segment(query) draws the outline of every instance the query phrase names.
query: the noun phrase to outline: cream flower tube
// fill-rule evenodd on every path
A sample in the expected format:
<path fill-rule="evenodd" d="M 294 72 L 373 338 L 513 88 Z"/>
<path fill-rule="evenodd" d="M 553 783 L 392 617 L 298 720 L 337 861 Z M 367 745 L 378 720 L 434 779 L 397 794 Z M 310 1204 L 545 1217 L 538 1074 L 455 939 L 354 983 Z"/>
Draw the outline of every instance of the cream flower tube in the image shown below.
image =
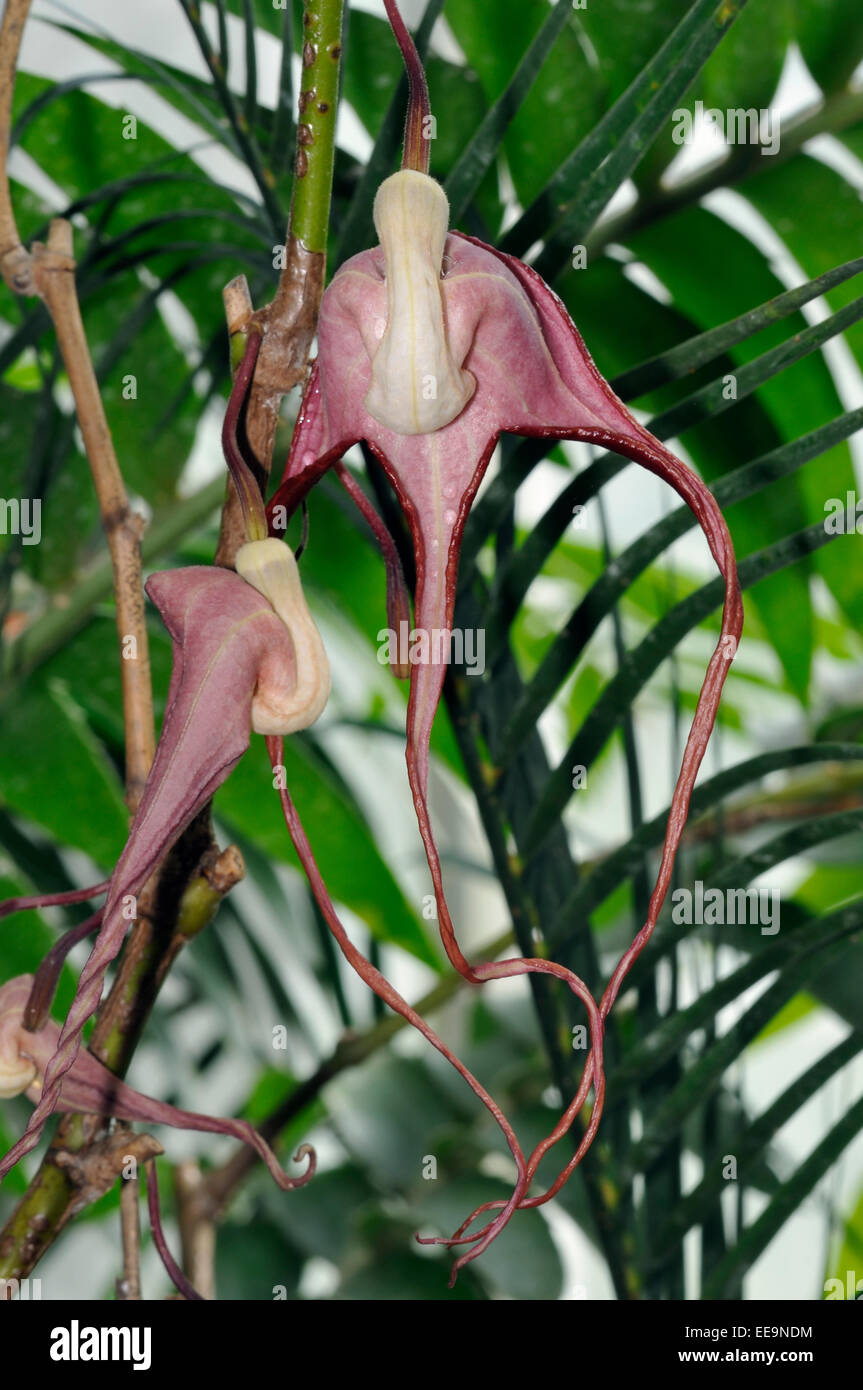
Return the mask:
<path fill-rule="evenodd" d="M 322 641 L 307 605 L 301 584 L 296 560 L 291 550 L 280 540 L 272 538 L 247 543 L 238 550 L 235 560 L 236 572 L 267 599 L 284 626 L 293 647 L 293 672 L 283 660 L 263 659 L 252 703 L 252 729 L 262 735 L 287 735 L 308 727 L 316 721 L 325 707 L 330 691 L 330 670 Z"/>
<path fill-rule="evenodd" d="M 404 168 L 390 177 L 379 187 L 374 206 L 374 221 L 385 259 L 387 294 L 387 319 L 371 368 L 371 383 L 364 402 L 368 412 L 380 424 L 398 434 L 423 436 L 448 424 L 459 415 L 476 390 L 475 378 L 454 360 L 448 343 L 441 287 L 442 260 L 449 222 L 449 204 L 441 186 L 426 174 Z"/>

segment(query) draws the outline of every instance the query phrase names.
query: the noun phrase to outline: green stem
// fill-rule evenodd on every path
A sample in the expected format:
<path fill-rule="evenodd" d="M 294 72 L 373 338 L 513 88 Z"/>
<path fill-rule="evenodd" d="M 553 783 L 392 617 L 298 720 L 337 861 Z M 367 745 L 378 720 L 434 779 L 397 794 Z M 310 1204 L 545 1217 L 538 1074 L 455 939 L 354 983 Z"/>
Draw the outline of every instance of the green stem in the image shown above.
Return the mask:
<path fill-rule="evenodd" d="M 305 0 L 303 16 L 302 71 L 300 85 L 294 191 L 291 210 L 289 235 L 298 239 L 309 252 L 326 252 L 335 150 L 335 128 L 339 88 L 343 11 L 343 0 Z"/>
<path fill-rule="evenodd" d="M 278 98 L 273 118 L 270 148 L 270 167 L 274 177 L 281 175 L 288 163 L 289 152 L 293 141 L 293 90 L 291 70 L 291 62 L 293 54 L 293 11 L 289 4 L 283 13 L 281 40 L 281 57 Z"/>
<path fill-rule="evenodd" d="M 257 67 L 255 43 L 255 15 L 252 0 L 243 0 L 242 8 L 245 31 L 246 89 L 244 107 L 244 118 L 249 129 L 254 130 L 257 119 Z"/>

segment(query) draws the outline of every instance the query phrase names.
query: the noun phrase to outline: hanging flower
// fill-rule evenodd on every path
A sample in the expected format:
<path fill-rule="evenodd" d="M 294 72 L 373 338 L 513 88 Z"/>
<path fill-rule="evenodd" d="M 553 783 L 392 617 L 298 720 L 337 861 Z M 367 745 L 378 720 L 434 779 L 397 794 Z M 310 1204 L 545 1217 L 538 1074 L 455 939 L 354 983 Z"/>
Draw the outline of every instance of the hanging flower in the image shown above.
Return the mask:
<path fill-rule="evenodd" d="M 441 866 L 428 808 L 429 746 L 447 668 L 447 652 L 437 650 L 430 634 L 452 630 L 461 542 L 470 508 L 501 433 L 579 441 L 611 450 L 640 464 L 668 483 L 695 513 L 726 585 L 720 640 L 709 664 L 675 789 L 662 859 L 646 923 L 620 962 L 600 1003 L 604 1020 L 629 969 L 651 934 L 666 895 L 696 776 L 716 717 L 721 691 L 742 630 L 743 610 L 732 543 L 719 506 L 701 479 L 636 420 L 602 377 L 561 300 L 529 266 L 469 236 L 448 230 L 449 208 L 443 189 L 428 175 L 428 142 L 421 139 L 428 98 L 422 66 L 393 0 L 384 1 L 408 68 L 411 89 L 403 168 L 381 184 L 373 208 L 379 246 L 355 256 L 339 269 L 323 297 L 318 334 L 319 351 L 303 400 L 283 478 L 267 509 L 272 523 L 290 517 L 322 475 L 352 446 L 364 441 L 380 462 L 401 504 L 411 533 L 415 563 L 414 628 L 426 637 L 427 660 L 411 665 L 406 754 L 408 776 L 435 892 L 441 937 L 450 962 L 470 982 L 553 969 L 585 999 L 587 987 L 541 958 L 473 965 L 461 951 L 444 893 Z M 520 1202 L 544 1152 L 565 1133 L 595 1084 L 590 1138 L 602 1109 L 601 1064 L 595 1045 L 576 1097 L 553 1136 L 538 1149 L 519 1178 Z M 512 1201 L 492 1228 L 454 1240 L 478 1242 L 459 1264 L 478 1254 L 512 1211 Z M 551 1191 L 527 1204 L 548 1199 L 577 1164 L 586 1146 L 584 1142 Z"/>
<path fill-rule="evenodd" d="M 51 1059 L 46 1064 L 41 1095 L 24 1135 L 0 1162 L 0 1178 L 37 1142 L 44 1123 L 60 1102 L 61 1088 L 79 1053 L 82 1029 L 99 1004 L 107 969 L 120 950 L 133 911 L 134 898 L 169 849 L 214 794 L 247 749 L 252 731 L 264 734 L 289 733 L 308 726 L 321 714 L 330 689 L 328 661 L 303 595 L 293 554 L 280 542 L 266 538 L 242 546 L 236 563 L 246 575 L 204 565 L 151 576 L 146 587 L 173 640 L 173 668 L 168 700 L 156 756 L 124 850 L 112 875 L 97 937 Z"/>

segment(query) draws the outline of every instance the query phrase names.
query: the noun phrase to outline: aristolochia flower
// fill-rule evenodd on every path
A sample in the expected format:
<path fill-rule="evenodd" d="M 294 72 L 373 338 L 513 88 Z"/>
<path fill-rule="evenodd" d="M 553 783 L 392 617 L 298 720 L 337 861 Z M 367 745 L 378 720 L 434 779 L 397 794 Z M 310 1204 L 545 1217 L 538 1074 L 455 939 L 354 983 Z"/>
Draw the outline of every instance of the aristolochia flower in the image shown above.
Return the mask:
<path fill-rule="evenodd" d="M 129 921 L 129 904 L 169 849 L 233 769 L 248 746 L 253 731 L 266 735 L 291 733 L 314 722 L 326 703 L 330 686 L 329 669 L 323 646 L 306 604 L 293 555 L 283 543 L 268 538 L 241 546 L 237 561 L 241 573 L 203 566 L 156 574 L 148 580 L 147 591 L 160 612 L 173 641 L 172 676 L 163 726 L 154 762 L 127 843 L 112 876 L 98 934 L 52 1056 L 46 1064 L 42 1092 L 24 1135 L 0 1163 L 0 1178 L 36 1143 L 46 1120 L 61 1101 L 61 1086 L 78 1056 L 83 1026 L 98 1006 L 107 969 L 121 947 Z"/>
<path fill-rule="evenodd" d="M 720 640 L 709 664 L 675 789 L 661 863 L 646 922 L 614 971 L 598 1009 L 582 981 L 542 958 L 471 964 L 461 952 L 447 904 L 427 799 L 430 735 L 445 679 L 447 655 L 429 642 L 430 660 L 411 665 L 406 754 L 408 775 L 435 892 L 441 937 L 450 962 L 473 983 L 523 973 L 552 973 L 565 980 L 588 1008 L 593 1046 L 577 1093 L 555 1130 L 518 1169 L 516 1189 L 498 1217 L 479 1232 L 463 1234 L 472 1217 L 449 1243 L 474 1243 L 453 1270 L 485 1249 L 518 1205 L 536 1205 L 554 1194 L 579 1162 L 599 1123 L 604 1097 L 601 1052 L 602 1025 L 634 960 L 648 941 L 667 891 L 694 783 L 714 721 L 724 680 L 736 651 L 744 614 L 728 528 L 714 499 L 697 475 L 640 425 L 598 372 L 562 302 L 534 271 L 516 259 L 448 228 L 449 210 L 444 192 L 430 176 L 420 131 L 428 104 L 421 64 L 393 0 L 384 2 L 408 69 L 411 89 L 403 168 L 381 184 L 373 211 L 379 245 L 350 259 L 335 275 L 323 298 L 318 332 L 319 352 L 306 389 L 284 475 L 268 510 L 272 528 L 289 517 L 328 467 L 335 465 L 344 479 L 342 455 L 363 440 L 381 464 L 401 503 L 412 535 L 416 575 L 414 626 L 419 633 L 447 632 L 453 625 L 459 553 L 467 515 L 501 433 L 588 442 L 637 461 L 669 483 L 695 513 L 727 585 Z M 574 1156 L 549 1190 L 539 1199 L 525 1195 L 543 1155 L 570 1127 L 593 1086 L 594 1102 L 589 1124 Z"/>
<path fill-rule="evenodd" d="M 338 272 L 324 295 L 319 326 L 319 356 L 310 378 L 282 483 L 269 505 L 290 515 L 317 479 L 354 444 L 363 439 L 382 464 L 404 508 L 413 538 L 416 559 L 415 628 L 427 632 L 452 628 L 460 545 L 468 512 L 500 433 L 578 440 L 605 447 L 638 462 L 671 484 L 696 514 L 727 585 L 722 637 L 711 665 L 693 731 L 697 747 L 713 722 L 721 686 L 742 627 L 742 607 L 730 537 L 718 506 L 698 476 L 640 425 L 601 377 L 561 301 L 530 267 L 458 232 L 445 235 L 448 207 L 443 190 L 426 174 L 405 168 L 389 178 L 379 190 L 374 211 L 380 246 L 351 258 Z M 439 920 L 450 960 L 471 979 L 476 977 L 457 946 L 441 888 L 439 864 L 426 808 L 429 738 L 446 671 L 446 661 L 433 659 L 412 667 L 408 717 L 408 771 L 438 897 Z M 689 754 L 685 766 L 689 789 L 696 773 Z"/>

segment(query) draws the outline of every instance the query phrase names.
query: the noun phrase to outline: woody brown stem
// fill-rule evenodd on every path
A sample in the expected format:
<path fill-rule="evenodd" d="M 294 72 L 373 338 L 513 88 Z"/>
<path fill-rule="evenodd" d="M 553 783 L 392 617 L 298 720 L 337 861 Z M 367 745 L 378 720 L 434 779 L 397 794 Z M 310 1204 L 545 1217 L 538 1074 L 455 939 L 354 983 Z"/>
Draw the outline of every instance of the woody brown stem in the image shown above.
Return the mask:
<path fill-rule="evenodd" d="M 9 288 L 16 294 L 33 295 L 37 292 L 34 283 L 30 256 L 20 239 L 12 205 L 8 178 L 6 174 L 10 141 L 11 113 L 18 57 L 24 29 L 30 6 L 30 0 L 6 0 L 0 32 L 0 272 Z"/>
<path fill-rule="evenodd" d="M 140 545 L 144 519 L 132 512 L 119 467 L 89 351 L 75 286 L 72 229 L 70 222 L 58 218 L 51 223 L 47 245 L 35 243 L 31 257 L 33 281 L 50 314 L 76 406 L 76 412 L 90 466 L 113 568 L 117 628 L 120 647 L 126 758 L 126 801 L 133 816 L 137 808 L 155 752 L 154 722 L 149 654 L 142 583 Z"/>
<path fill-rule="evenodd" d="M 137 1174 L 124 1178 L 121 1190 L 121 1231 L 123 1251 L 123 1275 L 117 1286 L 117 1301 L 137 1301 L 141 1299 L 140 1268 L 139 1183 Z"/>
<path fill-rule="evenodd" d="M 272 464 L 281 398 L 304 382 L 324 285 L 325 254 L 307 250 L 297 237 L 289 236 L 277 292 L 271 303 L 254 315 L 264 332 L 245 411 L 244 452 L 264 493 Z M 229 479 L 214 563 L 232 569 L 237 551 L 246 539 L 242 507 L 233 481 Z M 245 281 L 231 281 L 223 293 L 229 333 L 233 340 L 243 333 L 254 312 Z"/>
<path fill-rule="evenodd" d="M 51 317 L 71 389 L 93 479 L 112 562 L 121 662 L 126 752 L 126 800 L 134 816 L 155 752 L 151 680 L 141 572 L 140 545 L 143 520 L 131 511 L 113 445 L 87 343 L 76 290 L 72 225 L 61 218 L 52 221 L 47 245 L 36 243 L 29 253 L 20 240 L 12 202 L 7 169 L 16 68 L 31 0 L 7 0 L 0 32 L 0 270 L 7 285 L 17 295 L 40 295 Z"/>
<path fill-rule="evenodd" d="M 205 1210 L 201 1200 L 205 1180 L 196 1161 L 188 1161 L 177 1165 L 174 1176 L 177 1213 L 180 1232 L 183 1268 L 191 1283 L 205 1299 L 214 1299 L 216 1295 L 214 1263 L 215 1257 L 215 1223 Z"/>

